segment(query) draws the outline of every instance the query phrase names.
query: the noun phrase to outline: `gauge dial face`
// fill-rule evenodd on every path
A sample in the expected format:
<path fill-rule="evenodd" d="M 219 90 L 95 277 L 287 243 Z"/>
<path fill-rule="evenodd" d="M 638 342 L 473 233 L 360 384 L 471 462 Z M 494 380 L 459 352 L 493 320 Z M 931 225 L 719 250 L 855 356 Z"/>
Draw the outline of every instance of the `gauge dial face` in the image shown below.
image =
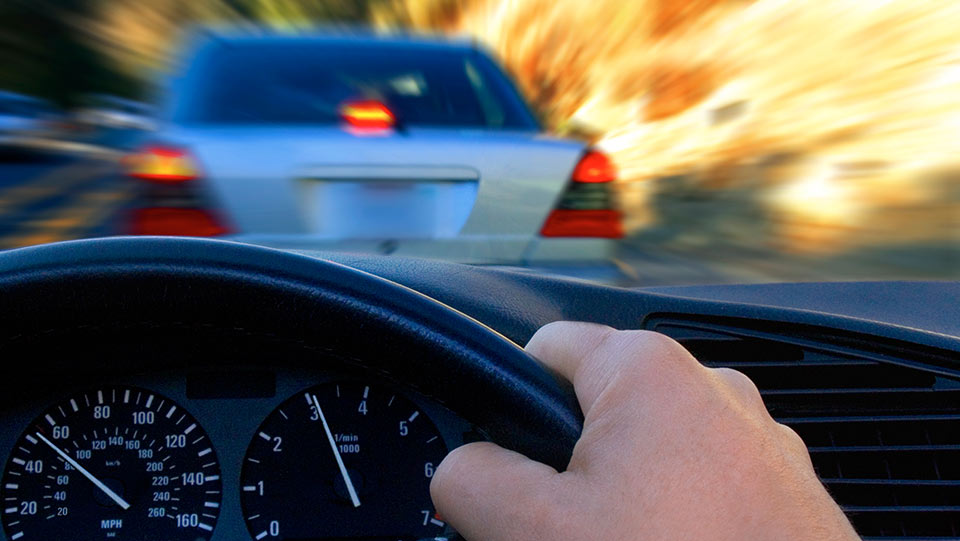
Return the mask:
<path fill-rule="evenodd" d="M 2 480 L 2 523 L 8 539 L 55 541 L 66 531 L 76 540 L 126 540 L 201 541 L 209 538 L 217 522 L 221 497 L 220 469 L 210 440 L 194 418 L 172 400 L 142 388 L 110 386 L 78 394 L 51 407 L 30 424 L 11 451 Z"/>
<path fill-rule="evenodd" d="M 357 382 L 339 382 L 319 385 L 293 396 L 273 411 L 258 429 L 248 449 L 241 475 L 241 503 L 249 531 L 256 541 L 272 541 L 276 539 L 376 539 L 402 541 L 436 537 L 448 532 L 445 522 L 435 512 L 429 493 L 429 485 L 435 469 L 446 454 L 446 445 L 432 421 L 413 402 L 389 388 Z"/>

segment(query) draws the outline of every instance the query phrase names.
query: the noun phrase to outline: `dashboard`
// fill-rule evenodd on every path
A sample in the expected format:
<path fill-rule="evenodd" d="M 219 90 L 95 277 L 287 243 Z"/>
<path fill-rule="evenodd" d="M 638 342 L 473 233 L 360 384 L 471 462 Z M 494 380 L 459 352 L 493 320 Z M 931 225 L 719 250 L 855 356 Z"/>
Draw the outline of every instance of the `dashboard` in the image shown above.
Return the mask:
<path fill-rule="evenodd" d="M 254 364 L 236 368 L 194 366 L 188 369 L 103 379 L 100 374 L 86 374 L 58 383 L 45 378 L 18 379 L 16 392 L 5 396 L 4 422 L 0 426 L 0 446 L 4 451 L 2 524 L 8 539 L 56 539 L 70 531 L 72 539 L 158 539 L 177 541 L 244 539 L 338 539 L 353 538 L 395 540 L 446 539 L 454 533 L 434 510 L 429 494 L 430 477 L 448 450 L 481 437 L 473 426 L 434 401 L 388 380 L 356 371 L 296 370 Z"/>
<path fill-rule="evenodd" d="M 707 365 L 739 369 L 755 380 L 774 418 L 794 428 L 807 442 L 816 469 L 865 539 L 960 539 L 960 333 L 960 283 L 785 284 L 629 290 L 506 270 L 386 257 L 292 253 L 222 241 L 142 238 L 85 240 L 0 253 L 0 356 L 5 362 L 0 385 L 0 541 L 96 541 L 459 540 L 429 499 L 429 482 L 446 452 L 471 441 L 490 440 L 562 471 L 583 426 L 573 389 L 519 348 L 541 326 L 557 319 L 591 321 L 623 329 L 652 329 L 675 337 Z"/>

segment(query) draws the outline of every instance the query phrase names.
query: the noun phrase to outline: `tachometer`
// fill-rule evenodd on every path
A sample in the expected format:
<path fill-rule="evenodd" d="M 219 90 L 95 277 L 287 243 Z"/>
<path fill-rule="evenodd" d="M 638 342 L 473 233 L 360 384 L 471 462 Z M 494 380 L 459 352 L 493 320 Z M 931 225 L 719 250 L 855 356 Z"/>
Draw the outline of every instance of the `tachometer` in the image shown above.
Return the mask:
<path fill-rule="evenodd" d="M 193 541 L 208 539 L 216 524 L 221 498 L 220 469 L 211 442 L 197 421 L 172 400 L 141 388 L 111 386 L 81 393 L 49 408 L 28 427 L 11 451 L 2 480 L 2 525 L 10 541 L 77 539 Z"/>
<path fill-rule="evenodd" d="M 402 541 L 441 537 L 449 531 L 443 519 L 435 513 L 429 494 L 429 485 L 435 469 L 446 454 L 446 446 L 434 423 L 413 402 L 391 389 L 357 382 L 338 382 L 318 385 L 290 398 L 271 413 L 258 429 L 248 449 L 241 475 L 241 503 L 249 531 L 256 541 L 272 541 L 276 539 L 376 539 Z"/>

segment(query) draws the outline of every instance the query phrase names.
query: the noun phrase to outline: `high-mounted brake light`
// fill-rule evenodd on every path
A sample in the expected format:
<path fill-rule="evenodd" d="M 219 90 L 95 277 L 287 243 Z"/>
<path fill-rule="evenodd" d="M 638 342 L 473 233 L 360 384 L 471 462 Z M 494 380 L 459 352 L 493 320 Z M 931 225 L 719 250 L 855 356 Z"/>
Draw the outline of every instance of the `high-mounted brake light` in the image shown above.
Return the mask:
<path fill-rule="evenodd" d="M 575 168 L 571 178 L 574 182 L 587 183 L 606 183 L 616 180 L 617 174 L 616 168 L 610 159 L 604 153 L 594 150 L 586 152 Z"/>
<path fill-rule="evenodd" d="M 383 103 L 375 100 L 357 100 L 345 102 L 339 109 L 341 117 L 350 127 L 365 130 L 384 130 L 393 128 L 396 124 L 396 119 L 392 111 Z"/>
<path fill-rule="evenodd" d="M 200 175 L 199 167 L 190 154 L 184 149 L 173 147 L 157 145 L 150 145 L 125 158 L 126 172 L 131 177 L 163 183 L 175 183 L 197 179 Z"/>

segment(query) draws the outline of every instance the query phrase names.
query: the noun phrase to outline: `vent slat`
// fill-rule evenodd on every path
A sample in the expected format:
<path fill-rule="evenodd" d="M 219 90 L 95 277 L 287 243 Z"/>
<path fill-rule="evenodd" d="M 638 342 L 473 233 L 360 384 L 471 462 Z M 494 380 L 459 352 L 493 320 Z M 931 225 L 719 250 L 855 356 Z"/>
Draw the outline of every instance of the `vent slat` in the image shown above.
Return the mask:
<path fill-rule="evenodd" d="M 953 505 L 933 506 L 897 506 L 893 505 L 887 506 L 849 506 L 845 505 L 841 508 L 848 513 L 953 513 L 960 512 L 960 506 Z"/>
<path fill-rule="evenodd" d="M 925 537 L 913 536 L 909 537 L 895 536 L 897 537 L 887 536 L 880 537 L 872 536 L 867 536 L 860 538 L 864 541 L 960 541 L 960 537 Z"/>
<path fill-rule="evenodd" d="M 811 417 L 775 417 L 778 422 L 789 425 L 794 424 L 821 423 L 835 423 L 839 424 L 856 423 L 876 422 L 880 423 L 885 422 L 922 422 L 927 421 L 940 422 L 955 421 L 960 420 L 960 414 L 929 414 L 925 415 L 906 415 L 902 416 L 892 415 L 870 416 L 853 416 L 849 417 L 837 416 Z"/>
<path fill-rule="evenodd" d="M 926 388 L 879 387 L 875 388 L 854 388 L 832 389 L 819 389 L 815 388 L 805 389 L 760 389 L 761 396 L 784 396 L 827 395 L 852 395 L 894 394 L 917 395 L 921 396 L 936 395 L 956 395 L 960 400 L 960 389 L 934 389 Z"/>
<path fill-rule="evenodd" d="M 817 453 L 864 453 L 887 452 L 891 453 L 902 452 L 951 452 L 960 451 L 960 445 L 879 445 L 875 446 L 841 446 L 819 447 L 808 447 L 808 451 L 812 454 Z"/>
<path fill-rule="evenodd" d="M 894 486 L 935 486 L 960 487 L 960 480 L 935 480 L 913 479 L 868 479 L 846 478 L 821 478 L 822 482 L 829 485 L 871 485 Z"/>

